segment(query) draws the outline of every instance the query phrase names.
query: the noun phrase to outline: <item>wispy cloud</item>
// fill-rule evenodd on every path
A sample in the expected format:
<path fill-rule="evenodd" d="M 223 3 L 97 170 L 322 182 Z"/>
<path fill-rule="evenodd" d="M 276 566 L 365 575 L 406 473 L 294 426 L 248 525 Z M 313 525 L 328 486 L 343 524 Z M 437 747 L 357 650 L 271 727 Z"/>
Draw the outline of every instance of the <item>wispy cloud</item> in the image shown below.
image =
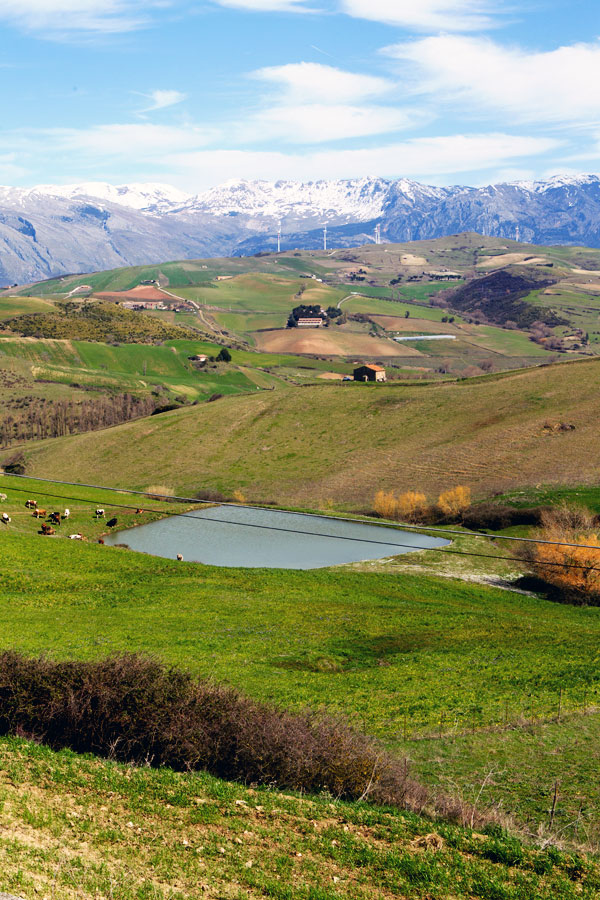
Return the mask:
<path fill-rule="evenodd" d="M 213 0 L 220 6 L 241 10 L 261 12 L 287 12 L 302 13 L 315 11 L 306 5 L 304 0 Z"/>
<path fill-rule="evenodd" d="M 37 34 L 48 37 L 68 36 L 74 33 L 107 34 L 131 31 L 148 25 L 152 9 L 158 4 L 141 0 L 3 0 L 0 4 L 0 20 Z"/>
<path fill-rule="evenodd" d="M 86 129 L 56 129 L 0 134 L 0 161 L 5 147 L 18 148 L 20 159 L 33 171 L 43 146 L 44 162 L 51 165 L 59 178 L 64 161 L 68 159 L 68 173 L 62 176 L 71 181 L 93 180 L 99 175 L 104 179 L 110 171 L 127 171 L 127 166 L 135 159 L 135 180 L 168 181 L 190 190 L 199 190 L 229 178 L 304 179 L 359 177 L 374 173 L 390 177 L 410 177 L 425 181 L 447 183 L 450 178 L 460 180 L 462 173 L 481 173 L 480 181 L 493 178 L 496 173 L 552 151 L 561 145 L 557 140 L 497 133 L 409 139 L 356 149 L 334 149 L 291 151 L 233 149 L 222 142 L 223 135 L 207 132 L 199 127 L 171 127 L 140 123 L 135 125 L 116 124 Z"/>
<path fill-rule="evenodd" d="M 255 143 L 270 138 L 282 140 L 288 143 L 314 144 L 405 130 L 421 120 L 421 115 L 416 109 L 408 110 L 390 105 L 379 105 L 370 101 L 392 93 L 396 88 L 393 82 L 380 77 L 347 71 L 323 64 L 302 62 L 265 68 L 252 72 L 252 77 L 269 85 L 272 91 L 262 99 L 262 108 L 248 117 L 237 130 L 239 140 Z"/>
<path fill-rule="evenodd" d="M 180 103 L 186 99 L 187 94 L 174 90 L 155 90 L 147 94 L 140 94 L 149 101 L 149 105 L 140 110 L 139 113 L 146 113 L 167 108 Z"/>
<path fill-rule="evenodd" d="M 393 90 L 395 86 L 393 82 L 380 77 L 346 71 L 329 65 L 309 62 L 301 62 L 278 66 L 262 68 L 251 73 L 254 78 L 275 86 L 288 100 L 297 102 L 314 101 L 335 103 L 356 102 L 376 96 L 380 96 Z"/>
<path fill-rule="evenodd" d="M 583 125 L 598 124 L 600 117 L 600 42 L 575 44 L 544 52 L 529 52 L 519 48 L 502 46 L 486 38 L 443 35 L 402 44 L 387 49 L 387 53 L 408 64 L 415 91 L 441 100 L 459 102 L 463 116 L 497 116 L 505 112 L 507 119 L 537 123 L 575 123 Z"/>
<path fill-rule="evenodd" d="M 419 31 L 463 31 L 480 30 L 494 24 L 494 16 L 502 8 L 500 3 L 492 3 L 487 0 L 340 0 L 340 10 L 352 16 Z"/>

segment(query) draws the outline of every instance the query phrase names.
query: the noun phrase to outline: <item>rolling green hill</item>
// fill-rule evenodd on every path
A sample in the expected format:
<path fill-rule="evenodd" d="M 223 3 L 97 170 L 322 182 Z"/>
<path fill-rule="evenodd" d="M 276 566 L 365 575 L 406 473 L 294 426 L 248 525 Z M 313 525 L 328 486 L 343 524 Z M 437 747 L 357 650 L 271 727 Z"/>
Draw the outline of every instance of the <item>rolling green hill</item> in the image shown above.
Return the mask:
<path fill-rule="evenodd" d="M 26 448 L 30 473 L 88 482 L 91 472 L 98 483 L 142 488 L 157 481 L 189 493 L 206 486 L 229 492 L 240 487 L 249 499 L 314 508 L 330 499 L 340 508 L 368 508 L 377 489 L 420 489 L 435 499 L 439 490 L 459 484 L 468 484 L 477 496 L 543 482 L 573 484 L 597 481 L 600 473 L 597 451 L 596 405 L 600 383 L 600 359 L 531 369 L 498 376 L 421 386 L 342 384 L 314 385 L 295 390 L 226 398 L 207 406 L 188 408 L 94 433 L 39 443 Z M 548 432 L 547 424 L 573 424 L 574 430 Z"/>
<path fill-rule="evenodd" d="M 411 757 L 417 775 L 470 802 L 479 797 L 480 807 L 501 803 L 503 815 L 536 833 L 549 837 L 548 810 L 556 778 L 562 785 L 556 817 L 557 838 L 591 846 L 599 842 L 600 791 L 593 775 L 600 729 L 596 690 L 600 689 L 596 661 L 600 624 L 600 608 L 582 609 L 479 584 L 413 574 L 398 568 L 360 571 L 348 567 L 310 571 L 227 569 L 162 559 L 91 543 L 107 525 L 92 516 L 99 502 L 118 516 L 122 526 L 155 518 L 165 502 L 144 501 L 145 514 L 122 510 L 122 504 L 141 502 L 118 493 L 21 481 L 4 476 L 0 482 L 12 523 L 0 526 L 0 551 L 3 563 L 0 617 L 3 646 L 34 655 L 44 652 L 55 658 L 95 659 L 111 652 L 134 650 L 237 687 L 251 696 L 293 709 L 322 706 L 347 716 L 356 726 L 378 736 L 393 750 Z M 32 492 L 49 509 L 69 504 L 72 518 L 56 539 L 38 536 L 39 523 L 23 505 Z M 71 528 L 87 535 L 89 544 L 64 539 Z M 560 696 L 562 719 L 555 720 Z"/>

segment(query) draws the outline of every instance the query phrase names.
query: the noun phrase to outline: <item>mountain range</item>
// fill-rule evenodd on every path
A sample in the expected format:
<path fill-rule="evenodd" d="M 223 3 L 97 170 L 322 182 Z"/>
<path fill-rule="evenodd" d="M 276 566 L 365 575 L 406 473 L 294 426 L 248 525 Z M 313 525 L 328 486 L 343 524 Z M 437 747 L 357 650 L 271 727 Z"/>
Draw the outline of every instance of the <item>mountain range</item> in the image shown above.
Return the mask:
<path fill-rule="evenodd" d="M 466 186 L 434 187 L 405 179 L 391 180 L 371 176 L 360 179 L 310 182 L 233 180 L 194 196 L 167 185 L 136 183 L 116 186 L 97 182 L 69 185 L 41 185 L 30 188 L 0 187 L 0 285 L 30 282 L 58 275 L 178 259 L 250 254 L 277 249 L 277 230 L 281 228 L 281 249 L 323 247 L 323 225 L 328 225 L 328 246 L 355 246 L 374 240 L 375 225 L 380 225 L 382 241 L 401 242 L 439 237 L 467 230 L 529 243 L 600 246 L 600 177 L 595 175 L 554 176 L 546 181 L 508 182 L 476 188 Z"/>

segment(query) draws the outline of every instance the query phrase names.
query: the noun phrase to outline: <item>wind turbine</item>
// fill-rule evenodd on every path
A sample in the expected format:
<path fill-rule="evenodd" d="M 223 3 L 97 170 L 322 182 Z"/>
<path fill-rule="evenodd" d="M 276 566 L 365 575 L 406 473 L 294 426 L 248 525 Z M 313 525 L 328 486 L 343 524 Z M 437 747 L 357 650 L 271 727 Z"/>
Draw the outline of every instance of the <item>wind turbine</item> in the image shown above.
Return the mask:
<path fill-rule="evenodd" d="M 325 252 L 327 249 L 327 225 L 325 222 L 323 229 L 323 248 Z"/>

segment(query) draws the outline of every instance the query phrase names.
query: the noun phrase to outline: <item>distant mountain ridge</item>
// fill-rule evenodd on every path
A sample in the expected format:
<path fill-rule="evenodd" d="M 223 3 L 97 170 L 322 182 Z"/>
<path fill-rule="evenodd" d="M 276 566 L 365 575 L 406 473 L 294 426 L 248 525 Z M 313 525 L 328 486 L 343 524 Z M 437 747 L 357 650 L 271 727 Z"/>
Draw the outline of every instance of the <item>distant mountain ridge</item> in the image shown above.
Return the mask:
<path fill-rule="evenodd" d="M 373 239 L 374 226 L 379 223 L 383 241 L 400 242 L 439 237 L 467 230 L 531 243 L 600 246 L 600 177 L 595 175 L 557 176 L 544 181 L 509 182 L 477 188 L 465 186 L 435 187 L 404 179 L 366 178 L 315 182 L 233 180 L 193 196 L 174 187 L 156 183 L 115 185 L 99 182 L 68 185 L 40 185 L 30 188 L 0 187 L 0 283 L 23 283 L 63 274 L 175 259 L 247 254 L 276 249 L 276 233 L 281 222 L 282 249 L 322 247 L 322 226 L 327 223 L 330 246 L 355 246 Z"/>

